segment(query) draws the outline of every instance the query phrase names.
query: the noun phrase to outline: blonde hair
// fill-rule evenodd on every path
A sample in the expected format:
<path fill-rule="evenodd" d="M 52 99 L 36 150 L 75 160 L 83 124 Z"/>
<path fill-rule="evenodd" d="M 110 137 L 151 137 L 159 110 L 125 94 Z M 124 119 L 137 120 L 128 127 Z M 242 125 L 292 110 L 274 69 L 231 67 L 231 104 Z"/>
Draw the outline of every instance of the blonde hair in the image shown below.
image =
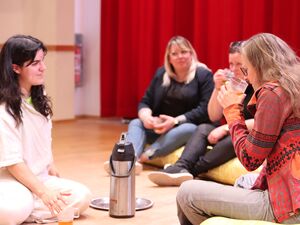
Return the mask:
<path fill-rule="evenodd" d="M 197 55 L 193 47 L 189 41 L 185 38 L 181 36 L 173 36 L 167 44 L 164 59 L 164 66 L 166 71 L 163 78 L 163 86 L 168 86 L 170 83 L 170 77 L 175 79 L 176 75 L 173 65 L 171 64 L 169 59 L 170 55 L 170 50 L 172 45 L 178 45 L 181 49 L 186 50 L 190 52 L 192 57 L 192 60 L 190 68 L 189 73 L 185 82 L 187 84 L 194 79 L 195 75 L 195 71 L 198 66 L 203 67 L 207 69 L 209 68 L 204 64 L 199 62 L 197 58 Z"/>
<path fill-rule="evenodd" d="M 242 44 L 242 54 L 245 55 L 248 60 L 252 65 L 256 71 L 258 76 L 258 81 L 262 84 L 269 81 L 274 82 L 278 82 L 283 89 L 287 92 L 290 97 L 291 102 L 293 110 L 295 116 L 300 117 L 300 103 L 299 99 L 300 95 L 300 63 L 299 58 L 296 54 L 288 45 L 288 44 L 278 37 L 272 34 L 266 33 L 262 33 L 255 35 Z"/>

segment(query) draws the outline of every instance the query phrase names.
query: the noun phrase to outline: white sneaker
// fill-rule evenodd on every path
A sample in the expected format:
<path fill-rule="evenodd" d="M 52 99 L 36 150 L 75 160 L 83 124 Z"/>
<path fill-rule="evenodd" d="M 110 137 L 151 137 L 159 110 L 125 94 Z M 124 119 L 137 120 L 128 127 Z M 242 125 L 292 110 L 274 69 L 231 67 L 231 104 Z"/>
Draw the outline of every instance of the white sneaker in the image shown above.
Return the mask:
<path fill-rule="evenodd" d="M 159 186 L 180 186 L 184 181 L 191 180 L 193 179 L 193 175 L 187 172 L 175 173 L 169 173 L 157 171 L 153 171 L 155 172 L 150 172 L 148 175 L 148 177 L 151 181 Z"/>
<path fill-rule="evenodd" d="M 135 162 L 135 174 L 138 175 L 142 172 L 143 168 L 143 165 L 141 163 L 137 162 Z M 111 174 L 110 171 L 110 163 L 109 161 L 105 161 L 104 164 L 104 169 L 109 175 Z"/>
<path fill-rule="evenodd" d="M 166 169 L 168 167 L 172 165 L 173 164 L 167 163 L 169 164 L 165 164 L 163 168 L 164 169 Z"/>

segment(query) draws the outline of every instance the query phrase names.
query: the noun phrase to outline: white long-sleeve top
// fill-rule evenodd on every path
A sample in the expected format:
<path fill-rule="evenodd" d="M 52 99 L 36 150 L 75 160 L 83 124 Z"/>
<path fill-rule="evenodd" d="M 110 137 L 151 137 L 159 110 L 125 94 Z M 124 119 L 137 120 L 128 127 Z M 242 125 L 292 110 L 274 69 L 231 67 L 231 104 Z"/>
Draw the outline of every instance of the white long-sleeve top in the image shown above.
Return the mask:
<path fill-rule="evenodd" d="M 39 179 L 44 180 L 48 177 L 48 166 L 52 163 L 53 159 L 51 147 L 52 138 L 51 137 L 51 133 L 52 125 L 51 120 L 46 118 L 38 112 L 29 104 L 24 99 L 21 106 L 23 123 L 16 127 L 16 123 L 12 116 L 6 111 L 4 104 L 0 105 L 0 179 L 10 176 L 5 166 L 8 166 L 23 162 L 24 162 Z"/>

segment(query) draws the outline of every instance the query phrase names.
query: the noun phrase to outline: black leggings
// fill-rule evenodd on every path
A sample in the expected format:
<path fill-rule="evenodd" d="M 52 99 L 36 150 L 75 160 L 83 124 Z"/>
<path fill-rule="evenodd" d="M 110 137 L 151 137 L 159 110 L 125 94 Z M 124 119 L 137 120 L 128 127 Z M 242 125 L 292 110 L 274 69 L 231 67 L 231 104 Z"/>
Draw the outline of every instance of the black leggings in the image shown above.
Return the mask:
<path fill-rule="evenodd" d="M 200 124 L 197 129 L 189 140 L 186 144 L 183 152 L 181 156 L 176 163 L 178 165 L 185 168 L 195 177 L 201 173 L 206 172 L 211 169 L 220 165 L 235 157 L 236 156 L 234 150 L 230 135 L 227 135 L 216 144 L 212 146 L 214 148 L 208 151 L 207 152 L 207 147 L 209 144 L 207 138 L 209 134 L 216 126 L 212 124 Z"/>

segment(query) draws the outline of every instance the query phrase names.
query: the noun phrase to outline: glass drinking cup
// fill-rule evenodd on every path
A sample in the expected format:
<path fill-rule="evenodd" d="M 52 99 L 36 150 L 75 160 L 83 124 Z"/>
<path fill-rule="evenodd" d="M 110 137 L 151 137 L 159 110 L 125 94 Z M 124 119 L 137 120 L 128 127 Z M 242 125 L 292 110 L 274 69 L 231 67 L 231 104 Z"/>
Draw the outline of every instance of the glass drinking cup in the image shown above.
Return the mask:
<path fill-rule="evenodd" d="M 237 78 L 238 77 L 233 77 L 228 80 L 228 86 L 226 82 L 226 87 L 231 91 L 238 94 L 243 94 L 245 91 L 248 85 L 248 84 L 245 80 Z"/>
<path fill-rule="evenodd" d="M 68 206 L 62 210 L 57 216 L 58 221 L 58 225 L 73 225 L 73 222 L 74 218 L 79 218 L 79 210 L 80 209 L 76 208 L 70 206 Z"/>

